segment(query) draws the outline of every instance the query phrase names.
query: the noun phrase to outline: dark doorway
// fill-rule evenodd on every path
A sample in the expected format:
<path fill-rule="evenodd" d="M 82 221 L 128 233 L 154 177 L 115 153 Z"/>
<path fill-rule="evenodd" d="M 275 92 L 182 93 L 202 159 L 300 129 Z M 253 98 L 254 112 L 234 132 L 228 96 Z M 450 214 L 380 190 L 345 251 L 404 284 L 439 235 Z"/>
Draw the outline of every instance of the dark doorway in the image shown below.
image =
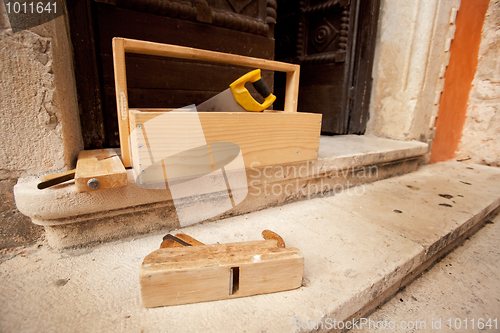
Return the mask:
<path fill-rule="evenodd" d="M 70 29 L 74 52 L 75 72 L 79 101 L 81 123 L 85 149 L 119 146 L 111 44 L 113 36 L 173 44 L 261 58 L 297 63 L 302 66 L 298 110 L 323 114 L 322 132 L 328 134 L 365 133 L 371 87 L 371 73 L 379 4 L 378 0 L 150 0 L 75 0 L 69 11 Z M 200 103 L 228 87 L 227 83 L 245 73 L 249 69 L 130 54 L 126 56 L 129 103 L 130 107 L 171 108 Z M 265 71 L 263 77 L 270 87 L 274 86 L 278 99 L 274 108 L 280 110 L 284 91 L 284 78 Z"/>
<path fill-rule="evenodd" d="M 368 117 L 372 78 L 372 69 L 379 8 L 380 4 L 379 0 L 278 0 L 278 15 L 275 33 L 276 43 L 276 60 L 301 64 L 301 74 L 298 111 L 323 113 L 322 134 L 364 134 Z M 283 94 L 284 77 L 279 73 L 274 76 L 278 97 Z M 282 109 L 277 104 L 276 109 Z"/>

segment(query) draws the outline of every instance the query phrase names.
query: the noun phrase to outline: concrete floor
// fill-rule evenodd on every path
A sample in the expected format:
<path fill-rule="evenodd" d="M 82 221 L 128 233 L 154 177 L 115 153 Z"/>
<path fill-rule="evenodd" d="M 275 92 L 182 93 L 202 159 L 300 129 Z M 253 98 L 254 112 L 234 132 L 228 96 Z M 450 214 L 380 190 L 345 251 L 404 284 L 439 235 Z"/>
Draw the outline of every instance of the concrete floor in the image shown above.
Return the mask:
<path fill-rule="evenodd" d="M 475 225 L 500 205 L 500 169 L 459 163 L 442 163 L 424 167 L 413 173 L 349 189 L 337 195 L 306 200 L 230 218 L 186 227 L 181 230 L 206 244 L 259 240 L 262 229 L 273 230 L 282 236 L 287 246 L 299 248 L 305 257 L 303 283 L 300 288 L 284 292 L 211 302 L 147 309 L 142 304 L 139 283 L 139 270 L 144 257 L 159 247 L 164 232 L 76 250 L 59 251 L 48 248 L 46 244 L 4 254 L 0 259 L 0 332 L 260 332 L 303 332 L 318 331 L 308 323 L 335 319 L 341 321 L 351 320 L 355 314 L 371 304 L 379 304 L 381 295 L 389 296 L 398 290 L 402 281 Z M 451 277 L 460 264 L 450 261 L 454 265 L 446 268 Z M 462 294 L 446 285 L 441 288 L 447 293 Z M 477 252 L 490 251 L 490 246 Z M 481 293 L 477 299 L 487 299 Z M 489 299 L 497 296 L 491 291 Z M 485 276 L 480 283 L 487 283 Z"/>
<path fill-rule="evenodd" d="M 397 294 L 388 302 L 370 316 L 364 320 L 364 329 L 353 329 L 352 332 L 379 332 L 384 330 L 376 329 L 376 325 L 383 327 L 385 321 L 388 328 L 392 321 L 393 326 L 400 329 L 386 331 L 409 332 L 426 332 L 435 330 L 441 332 L 500 332 L 500 214 L 499 214 L 487 222 L 484 227 L 449 254 L 438 262 L 430 269 Z M 486 326 L 482 330 L 477 327 L 480 318 L 486 325 L 490 319 L 492 327 Z M 401 329 L 401 325 L 405 327 L 417 326 L 417 320 L 420 329 Z M 422 327 L 424 321 L 427 328 Z M 371 322 L 371 329 L 367 328 Z M 438 328 L 441 320 L 441 329 Z M 464 326 L 467 319 L 467 327 Z"/>

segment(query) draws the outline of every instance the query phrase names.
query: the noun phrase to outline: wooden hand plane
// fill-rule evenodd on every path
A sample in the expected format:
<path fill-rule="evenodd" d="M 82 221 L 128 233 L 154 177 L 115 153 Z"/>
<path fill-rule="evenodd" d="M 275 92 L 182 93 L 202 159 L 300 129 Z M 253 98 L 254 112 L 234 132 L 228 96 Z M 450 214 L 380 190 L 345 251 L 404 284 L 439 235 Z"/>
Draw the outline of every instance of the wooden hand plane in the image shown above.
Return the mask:
<path fill-rule="evenodd" d="M 157 307 L 227 299 L 290 290 L 300 287 L 302 283 L 303 267 L 304 260 L 301 251 L 295 248 L 286 248 L 283 240 L 278 234 L 265 229 L 262 234 L 265 240 L 222 244 L 206 245 L 185 234 L 170 235 L 165 236 L 160 248 L 146 256 L 142 264 L 140 272 L 140 280 L 142 299 L 145 307 Z"/>

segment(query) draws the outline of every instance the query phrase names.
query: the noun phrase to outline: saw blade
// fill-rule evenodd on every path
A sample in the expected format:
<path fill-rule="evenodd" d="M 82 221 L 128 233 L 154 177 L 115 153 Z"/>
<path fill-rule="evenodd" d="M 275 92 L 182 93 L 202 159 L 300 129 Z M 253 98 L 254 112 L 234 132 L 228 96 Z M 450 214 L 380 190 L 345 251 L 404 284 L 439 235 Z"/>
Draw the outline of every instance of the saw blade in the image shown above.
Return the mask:
<path fill-rule="evenodd" d="M 228 88 L 215 96 L 196 106 L 198 112 L 248 112 L 244 108 L 237 103 L 230 88 Z"/>

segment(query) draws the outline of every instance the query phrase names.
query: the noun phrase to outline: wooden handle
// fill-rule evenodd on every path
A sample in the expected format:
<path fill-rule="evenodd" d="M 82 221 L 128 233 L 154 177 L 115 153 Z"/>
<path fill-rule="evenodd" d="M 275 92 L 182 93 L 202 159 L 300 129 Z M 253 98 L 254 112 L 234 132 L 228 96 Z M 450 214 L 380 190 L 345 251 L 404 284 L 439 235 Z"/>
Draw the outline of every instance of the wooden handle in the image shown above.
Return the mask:
<path fill-rule="evenodd" d="M 131 160 L 129 142 L 130 129 L 129 124 L 127 87 L 125 57 L 125 52 L 175 58 L 196 60 L 234 65 L 286 72 L 286 85 L 284 111 L 291 112 L 297 112 L 299 84 L 300 66 L 298 65 L 251 57 L 198 49 L 188 47 L 121 38 L 113 38 L 113 59 L 118 119 L 120 142 L 122 153 L 122 160 L 125 167 L 131 167 Z"/>
<path fill-rule="evenodd" d="M 278 243 L 278 247 L 281 248 L 286 248 L 285 243 L 281 236 L 274 232 L 266 229 L 267 230 L 263 230 L 262 235 L 265 240 L 269 240 L 273 239 L 277 241 Z"/>

